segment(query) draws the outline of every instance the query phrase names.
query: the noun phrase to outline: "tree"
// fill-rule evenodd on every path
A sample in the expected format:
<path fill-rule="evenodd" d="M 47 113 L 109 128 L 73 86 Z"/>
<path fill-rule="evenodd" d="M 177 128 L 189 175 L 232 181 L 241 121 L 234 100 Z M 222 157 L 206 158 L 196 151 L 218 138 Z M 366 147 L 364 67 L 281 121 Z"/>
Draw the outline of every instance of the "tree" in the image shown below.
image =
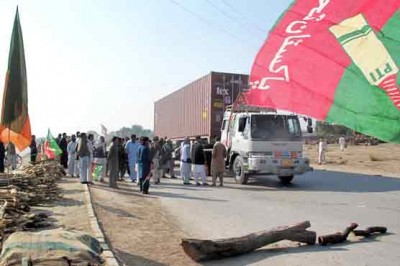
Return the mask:
<path fill-rule="evenodd" d="M 109 133 L 106 139 L 106 141 L 110 141 L 111 140 L 113 136 L 124 137 L 129 137 L 133 134 L 134 134 L 138 137 L 142 136 L 146 136 L 152 138 L 153 136 L 153 131 L 149 129 L 144 129 L 143 126 L 135 124 L 130 127 L 123 127 L 120 129 L 116 131 L 113 131 Z"/>
<path fill-rule="evenodd" d="M 316 126 L 316 131 L 318 136 L 323 137 L 338 136 L 343 135 L 348 136 L 352 135 L 352 130 L 344 126 L 336 124 L 332 124 L 327 122 L 320 121 L 317 121 Z"/>

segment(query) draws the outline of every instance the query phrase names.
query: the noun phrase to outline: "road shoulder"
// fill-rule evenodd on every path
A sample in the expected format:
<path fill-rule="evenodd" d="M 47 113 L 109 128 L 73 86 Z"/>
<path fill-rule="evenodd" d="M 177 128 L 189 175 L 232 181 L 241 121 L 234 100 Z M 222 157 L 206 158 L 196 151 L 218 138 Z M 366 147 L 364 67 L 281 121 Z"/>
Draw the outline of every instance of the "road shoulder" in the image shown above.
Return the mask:
<path fill-rule="evenodd" d="M 180 229 L 176 220 L 162 207 L 159 199 L 151 195 L 151 188 L 150 195 L 146 196 L 139 193 L 137 187 L 133 184 L 126 181 L 118 183 L 119 189 L 115 190 L 108 187 L 106 183 L 98 183 L 90 188 L 92 196 L 92 202 L 101 227 L 104 231 L 111 248 L 114 252 L 116 257 L 121 265 L 196 265 L 186 255 L 180 245 L 181 240 L 185 233 Z"/>

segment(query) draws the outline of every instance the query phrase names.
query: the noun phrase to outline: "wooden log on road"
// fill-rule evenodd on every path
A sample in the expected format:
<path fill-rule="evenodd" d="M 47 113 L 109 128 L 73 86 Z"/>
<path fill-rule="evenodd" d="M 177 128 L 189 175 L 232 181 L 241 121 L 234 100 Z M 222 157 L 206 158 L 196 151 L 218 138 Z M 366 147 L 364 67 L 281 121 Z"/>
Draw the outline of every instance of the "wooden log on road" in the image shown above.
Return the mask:
<path fill-rule="evenodd" d="M 358 227 L 358 224 L 354 223 L 353 223 L 342 232 L 338 232 L 334 234 L 332 234 L 321 236 L 318 237 L 318 242 L 320 245 L 335 244 L 344 242 L 347 238 L 350 233 L 356 228 Z"/>
<path fill-rule="evenodd" d="M 264 246 L 283 240 L 289 240 L 304 243 L 311 245 L 315 244 L 316 240 L 316 232 L 305 230 L 311 226 L 309 220 L 292 226 L 284 226 L 239 237 L 214 240 L 188 239 L 182 239 L 182 246 L 186 254 L 195 261 L 201 261 L 228 257 L 248 253 Z"/>
<path fill-rule="evenodd" d="M 378 226 L 372 226 L 374 227 L 369 227 L 364 230 L 354 230 L 353 232 L 355 236 L 359 236 L 368 237 L 377 233 L 381 234 L 385 234 L 387 232 L 387 228 L 386 227 Z"/>

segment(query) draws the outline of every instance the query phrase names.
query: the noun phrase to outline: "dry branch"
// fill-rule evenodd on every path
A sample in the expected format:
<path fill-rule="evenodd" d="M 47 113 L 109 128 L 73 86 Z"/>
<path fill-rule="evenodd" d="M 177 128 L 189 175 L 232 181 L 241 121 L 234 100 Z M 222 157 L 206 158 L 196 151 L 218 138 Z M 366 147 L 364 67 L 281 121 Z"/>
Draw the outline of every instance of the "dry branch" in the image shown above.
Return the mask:
<path fill-rule="evenodd" d="M 374 227 L 369 227 L 364 230 L 354 230 L 353 232 L 355 236 L 359 236 L 368 237 L 377 233 L 381 234 L 385 234 L 387 232 L 387 228 L 386 227 L 378 226 L 372 226 Z"/>
<path fill-rule="evenodd" d="M 338 232 L 334 234 L 326 235 L 318 237 L 318 241 L 320 245 L 334 244 L 344 242 L 347 238 L 350 233 L 356 228 L 358 227 L 358 224 L 354 223 L 353 223 L 342 232 Z"/>
<path fill-rule="evenodd" d="M 292 226 L 277 227 L 271 230 L 263 231 L 251 234 L 241 237 L 223 239 L 213 240 L 187 239 L 182 239 L 182 246 L 186 254 L 195 261 L 201 261 L 233 256 L 241 254 L 248 253 L 264 246 L 270 244 L 283 240 L 288 240 L 295 241 L 312 245 L 315 244 L 316 238 L 316 232 L 305 230 L 311 226 L 309 220 Z"/>

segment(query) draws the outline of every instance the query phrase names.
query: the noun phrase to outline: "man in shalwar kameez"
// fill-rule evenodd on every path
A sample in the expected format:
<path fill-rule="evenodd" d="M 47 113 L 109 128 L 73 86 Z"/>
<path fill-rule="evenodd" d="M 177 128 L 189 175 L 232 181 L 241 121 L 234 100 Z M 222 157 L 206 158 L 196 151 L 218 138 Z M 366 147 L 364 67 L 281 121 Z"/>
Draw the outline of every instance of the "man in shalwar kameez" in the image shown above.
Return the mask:
<path fill-rule="evenodd" d="M 344 151 L 344 150 L 346 146 L 346 141 L 344 137 L 345 136 L 342 136 L 340 137 L 338 143 L 339 141 L 340 150 L 343 151 Z"/>
<path fill-rule="evenodd" d="M 220 142 L 220 138 L 219 137 L 215 138 L 216 142 L 213 147 L 212 156 L 211 166 L 212 182 L 212 186 L 216 186 L 216 182 L 217 178 L 219 178 L 220 184 L 218 185 L 223 186 L 223 177 L 225 170 L 225 169 L 226 147 Z"/>
<path fill-rule="evenodd" d="M 112 142 L 112 144 L 109 151 L 107 159 L 108 163 L 108 166 L 110 170 L 109 179 L 109 186 L 112 188 L 118 188 L 117 183 L 118 175 L 119 163 L 118 159 L 119 150 L 118 141 L 118 137 L 113 137 Z"/>
<path fill-rule="evenodd" d="M 181 176 L 183 180 L 183 184 L 185 185 L 189 185 L 190 183 L 191 167 L 190 148 L 190 142 L 189 138 L 185 138 L 181 145 L 181 159 L 180 166 Z"/>
<path fill-rule="evenodd" d="M 126 147 L 126 152 L 128 156 L 128 163 L 130 172 L 130 176 L 129 176 L 132 182 L 135 182 L 137 179 L 136 167 L 137 159 L 137 153 L 139 145 L 140 144 L 136 142 L 136 135 L 132 134 L 134 135 L 131 135 L 131 140 L 127 142 Z"/>
<path fill-rule="evenodd" d="M 321 138 L 319 142 L 318 153 L 319 151 L 318 156 L 318 164 L 326 163 L 325 162 L 326 158 L 325 153 L 326 153 L 327 145 L 325 141 Z"/>
<path fill-rule="evenodd" d="M 148 194 L 148 192 L 150 184 L 150 180 L 151 162 L 149 144 L 149 138 L 147 137 L 141 137 L 140 141 L 140 145 L 138 149 L 138 159 L 137 157 L 138 166 L 140 190 L 144 194 Z"/>
<path fill-rule="evenodd" d="M 152 173 L 154 181 L 154 184 L 159 184 L 161 178 L 163 174 L 163 169 L 161 164 L 160 163 L 160 154 L 163 143 L 156 135 L 153 140 L 153 142 L 150 149 L 150 155 L 153 166 Z"/>
<path fill-rule="evenodd" d="M 75 170 L 76 156 L 76 151 L 77 147 L 76 136 L 72 134 L 70 143 L 67 145 L 68 161 L 68 174 L 72 177 L 74 177 Z"/>

